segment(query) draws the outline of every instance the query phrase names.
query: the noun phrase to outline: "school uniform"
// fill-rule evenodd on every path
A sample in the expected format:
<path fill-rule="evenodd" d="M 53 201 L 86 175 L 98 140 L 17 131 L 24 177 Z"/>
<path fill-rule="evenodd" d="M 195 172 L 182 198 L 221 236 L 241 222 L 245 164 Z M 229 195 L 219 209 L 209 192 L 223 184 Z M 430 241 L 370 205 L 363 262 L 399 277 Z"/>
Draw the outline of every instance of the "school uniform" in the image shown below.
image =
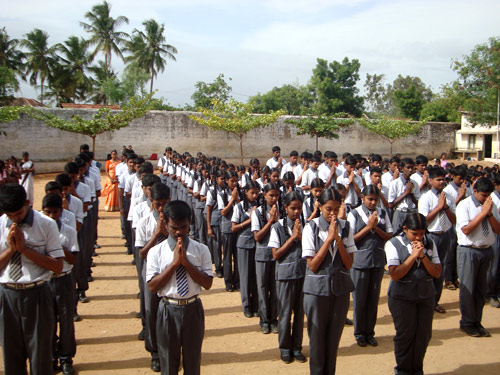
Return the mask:
<path fill-rule="evenodd" d="M 389 188 L 391 183 L 394 179 L 393 174 L 395 173 L 390 170 L 382 174 L 381 179 L 381 181 L 382 185 L 387 187 L 388 188 Z"/>
<path fill-rule="evenodd" d="M 72 364 L 72 360 L 76 353 L 76 344 L 74 322 L 75 291 L 72 273 L 73 265 L 69 263 L 64 259 L 62 272 L 58 274 L 52 274 L 49 283 L 50 288 L 54 297 L 55 315 L 58 324 L 54 327 L 53 338 L 53 345 L 54 349 L 53 358 L 53 362 L 59 360 L 61 364 L 67 363 Z M 79 251 L 76 230 L 62 222 L 61 220 L 56 221 L 59 232 L 59 238 L 62 246 L 76 256 Z M 59 336 L 57 336 L 57 325 L 59 328 Z"/>
<path fill-rule="evenodd" d="M 297 163 L 298 164 L 292 165 L 291 161 L 282 166 L 280 178 L 283 179 L 283 176 L 288 172 L 293 172 L 293 173 L 295 177 L 296 182 L 302 173 L 303 169 L 302 165 Z"/>
<path fill-rule="evenodd" d="M 214 185 L 207 193 L 206 200 L 206 206 L 212 207 L 211 215 L 210 219 L 210 223 L 207 222 L 207 226 L 210 225 L 214 235 L 214 237 L 209 237 L 208 240 L 216 273 L 222 273 L 222 241 L 220 227 L 222 216 L 218 207 L 217 202 L 217 194 L 221 189 L 218 185 Z"/>
<path fill-rule="evenodd" d="M 237 232 L 237 240 L 236 244 L 237 250 L 238 269 L 240 278 L 240 288 L 243 312 L 251 314 L 258 313 L 258 302 L 255 263 L 255 258 L 256 246 L 253 234 L 251 230 L 251 225 L 248 225 Z M 235 206 L 231 220 L 232 223 L 239 224 L 249 219 L 252 212 L 253 206 L 244 200 Z"/>
<path fill-rule="evenodd" d="M 388 291 L 388 302 L 390 311 L 393 318 L 396 334 L 394 338 L 394 350 L 396 362 L 395 374 L 405 375 L 414 374 L 423 374 L 423 361 L 427 347 L 432 335 L 432 322 L 435 304 L 435 289 L 432 276 L 427 271 L 421 261 L 417 259 L 406 275 L 397 281 L 391 279 Z M 385 250 L 388 266 L 400 266 L 413 252 L 412 246 L 406 235 L 402 234 L 390 239 L 385 246 Z M 436 246 L 431 239 L 426 239 L 424 243 L 426 248 L 425 255 L 434 264 L 440 263 Z"/>
<path fill-rule="evenodd" d="M 450 228 L 453 226 L 444 210 L 441 210 L 432 221 L 427 223 L 427 229 L 430 237 L 436 245 L 441 265 L 444 264 L 451 244 L 451 240 L 449 232 Z M 418 202 L 418 212 L 426 217 L 439 203 L 440 192 L 433 188 L 422 195 Z M 435 302 L 437 306 L 438 304 L 442 293 L 444 274 L 442 271 L 440 277 L 433 279 L 434 281 L 436 291 Z M 452 213 L 455 213 L 455 203 L 453 198 L 445 192 L 447 205 Z"/>
<path fill-rule="evenodd" d="M 326 184 L 332 172 L 331 169 L 331 168 L 326 162 L 321 164 L 320 165 L 318 168 L 318 175 L 321 180 Z M 338 175 L 336 173 L 334 177 L 333 175 L 332 181 L 334 181 L 337 179 Z"/>
<path fill-rule="evenodd" d="M 309 350 L 310 355 L 309 366 L 311 375 L 335 374 L 336 360 L 339 343 L 344 327 L 349 306 L 349 293 L 355 289 L 348 270 L 342 262 L 335 240 L 315 273 L 307 266 L 303 288 L 304 296 L 304 310 L 307 317 L 307 329 L 310 341 Z M 327 238 L 330 224 L 321 216 L 307 223 L 302 233 L 302 256 L 306 258 L 315 256 Z M 338 230 L 346 251 L 351 254 L 357 250 L 353 239 L 353 231 L 348 222 L 338 218 Z"/>
<path fill-rule="evenodd" d="M 309 166 L 309 168 L 304 172 L 300 186 L 302 188 L 305 186 L 310 186 L 313 180 L 317 178 L 319 178 L 319 171 Z M 310 194 L 310 190 L 306 191 L 303 191 L 305 196 L 309 196 Z"/>
<path fill-rule="evenodd" d="M 161 182 L 165 184 L 166 182 L 166 178 L 163 174 L 163 169 L 167 162 L 167 158 L 164 154 L 158 161 L 157 166 L 159 170 L 160 168 L 160 174 Z"/>
<path fill-rule="evenodd" d="M 347 190 L 347 193 L 345 197 L 344 203 L 352 208 L 358 207 L 360 199 L 353 186 L 351 184 L 348 188 L 349 182 L 349 175 L 345 172 L 340 176 L 338 177 L 336 182 L 345 186 Z M 363 182 L 361 177 L 355 173 L 354 179 L 353 183 L 356 184 L 360 191 L 364 188 Z"/>
<path fill-rule="evenodd" d="M 87 271 L 90 267 L 89 258 L 89 254 L 93 249 L 93 244 L 90 239 L 91 231 L 90 227 L 91 223 L 89 208 L 84 213 L 84 219 L 80 230 L 77 235 L 79 250 L 77 261 L 72 270 L 74 279 L 77 285 L 77 292 L 80 294 L 88 290 L 88 275 Z M 76 194 L 81 198 L 82 204 L 89 203 L 88 207 L 91 207 L 91 192 L 89 187 L 81 181 L 75 181 L 74 187 Z M 75 301 L 78 303 L 78 297 Z"/>
<path fill-rule="evenodd" d="M 194 185 L 194 178 L 195 171 L 193 170 L 189 170 L 187 175 L 186 182 L 186 187 L 188 190 L 187 195 L 188 203 L 191 208 L 193 213 L 194 213 L 195 205 L 195 200 L 193 196 L 193 193 L 188 191 L 190 190 L 193 191 Z M 198 237 L 197 228 L 195 223 L 194 214 L 191 218 L 190 232 L 190 236 L 197 241 Z"/>
<path fill-rule="evenodd" d="M 168 171 L 170 184 L 169 186 L 171 190 L 171 200 L 177 200 L 178 198 L 177 191 L 178 183 L 177 179 L 176 172 L 177 167 L 175 163 L 171 163 L 168 167 Z"/>
<path fill-rule="evenodd" d="M 490 298 L 500 300 L 500 236 L 497 234 L 495 234 L 495 242 L 492 247 L 493 251 L 492 259 L 488 273 L 488 297 Z M 496 190 L 494 190 L 491 195 L 493 201 L 496 207 L 500 207 L 500 193 Z"/>
<path fill-rule="evenodd" d="M 205 327 L 203 306 L 198 296 L 202 290 L 201 286 L 192 279 L 188 272 L 183 273 L 179 266 L 175 274 L 156 294 L 162 299 L 159 304 L 157 318 L 157 334 L 159 358 L 163 375 L 178 374 L 182 350 L 184 374 L 200 374 L 201 358 L 201 350 Z M 148 254 L 147 261 L 146 281 L 148 282 L 155 276 L 162 273 L 173 261 L 176 240 L 171 237 L 151 249 Z M 210 255 L 207 246 L 186 238 L 184 242 L 186 255 L 190 263 L 206 275 L 213 277 Z"/>
<path fill-rule="evenodd" d="M 152 293 L 147 286 L 146 279 L 147 259 L 140 258 L 141 267 L 139 277 L 139 285 L 141 292 L 141 317 L 143 320 L 143 327 L 145 331 L 145 348 L 151 355 L 152 359 L 159 359 L 156 328 L 157 318 L 157 313 L 160 300 L 157 294 Z M 136 230 L 136 234 L 135 247 L 139 249 L 143 248 L 150 240 L 156 230 L 159 217 L 159 213 L 153 210 L 139 220 Z M 165 240 L 163 239 L 158 241 L 158 244 Z"/>
<path fill-rule="evenodd" d="M 300 241 L 296 241 L 276 262 L 276 271 L 275 275 L 277 291 L 278 309 L 279 320 L 278 321 L 278 336 L 279 348 L 282 355 L 292 355 L 301 353 L 302 347 L 304 318 L 303 297 L 303 286 L 306 268 L 306 262 L 302 255 L 302 247 Z M 268 246 L 271 248 L 281 248 L 289 238 L 293 232 L 294 223 L 287 217 L 280 220 L 272 226 Z M 291 318 L 293 312 L 293 324 L 291 324 Z"/>
<path fill-rule="evenodd" d="M 467 235 L 460 229 L 467 225 L 482 211 L 482 205 L 473 195 L 459 202 L 456 209 L 456 227 L 458 244 L 457 255 L 458 276 L 460 280 L 459 301 L 461 316 L 460 327 L 473 327 L 477 328 L 481 323 L 482 317 L 482 313 L 488 290 L 487 281 L 487 275 L 493 255 L 493 251 L 492 247 L 495 242 L 495 235 L 487 218 L 472 232 Z M 494 218 L 500 222 L 500 217 L 497 206 L 493 203 L 492 213 Z"/>
<path fill-rule="evenodd" d="M 27 194 L 27 198 L 30 202 L 30 206 L 33 206 L 34 200 L 34 173 L 32 172 L 25 172 L 21 174 L 21 179 L 19 180 L 19 184 L 23 186 Z M 26 161 L 28 162 L 23 162 L 21 166 L 21 169 L 29 169 L 33 168 L 34 164 L 31 160 Z"/>
<path fill-rule="evenodd" d="M 376 323 L 381 284 L 384 272 L 384 268 L 386 263 L 385 257 L 384 246 L 385 241 L 373 230 L 356 243 L 357 250 L 354 254 L 353 264 L 351 270 L 351 275 L 355 289 L 353 293 L 354 321 L 354 335 L 356 339 L 374 337 L 375 333 L 374 328 Z M 365 228 L 372 213 L 372 212 L 363 204 L 350 212 L 347 219 L 355 234 Z M 378 220 L 377 226 L 387 234 L 393 233 L 389 216 L 385 210 L 376 208 Z"/>
<path fill-rule="evenodd" d="M 268 246 L 270 235 L 270 229 L 260 241 L 256 241 L 255 264 L 257 287 L 257 291 L 259 304 L 260 320 L 261 327 L 266 327 L 277 326 L 278 314 L 278 306 L 276 290 L 275 272 L 275 261 L 272 255 L 272 249 Z M 262 229 L 270 219 L 270 213 L 271 207 L 264 202 L 266 206 L 266 212 L 264 216 L 263 211 L 263 206 L 259 207 L 251 213 L 251 228 L 252 234 Z"/>
<path fill-rule="evenodd" d="M 83 204 L 81 200 L 71 194 L 66 195 L 66 199 L 68 203 L 68 211 L 69 211 L 74 214 L 75 220 L 77 223 L 82 224 L 84 219 Z M 63 209 L 63 217 L 64 215 L 65 209 L 64 211 Z M 63 221 L 67 224 L 64 218 Z M 76 225 L 75 228 L 76 230 Z"/>
<path fill-rule="evenodd" d="M 0 339 L 4 360 L 4 370 L 6 374 L 26 374 L 26 359 L 30 359 L 31 375 L 44 375 L 52 373 L 52 367 L 53 347 L 52 342 L 55 325 L 55 314 L 52 294 L 48 282 L 52 272 L 39 266 L 20 253 L 16 252 L 7 265 L 0 272 Z M 61 246 L 57 225 L 53 220 L 29 208 L 29 210 L 22 223 L 18 223 L 25 237 L 25 245 L 42 254 L 55 258 L 61 258 L 65 256 Z M 6 251 L 9 247 L 7 238 L 12 221 L 5 214 L 0 217 L 0 252 Z"/>
<path fill-rule="evenodd" d="M 132 239 L 131 227 L 127 220 L 130 208 L 130 197 L 127 196 L 126 187 L 128 183 L 129 178 L 133 178 L 132 177 L 136 173 L 127 169 L 124 173 L 120 175 L 118 188 L 123 190 L 122 203 L 124 214 L 120 216 L 122 231 L 125 237 L 127 246 L 127 253 L 132 254 L 134 245 Z"/>
<path fill-rule="evenodd" d="M 269 159 L 268 159 L 266 163 L 267 166 L 272 169 L 275 168 L 281 168 L 286 164 L 286 160 L 283 158 L 282 157 L 281 165 L 278 164 L 278 158 L 273 157 Z"/>
<path fill-rule="evenodd" d="M 410 176 L 410 179 L 414 180 L 418 184 L 420 191 L 421 195 L 422 195 L 431 189 L 431 188 L 428 182 L 421 190 L 420 187 L 421 183 L 422 185 L 423 178 L 423 174 L 417 171 Z"/>
<path fill-rule="evenodd" d="M 233 205 L 225 217 L 221 214 L 221 222 L 220 226 L 222 238 L 223 258 L 223 271 L 226 290 L 239 289 L 240 287 L 237 252 L 236 244 L 237 236 L 231 229 L 232 224 L 231 221 L 235 205 Z M 232 193 L 228 188 L 224 191 L 219 191 L 217 195 L 217 204 L 221 212 L 227 205 Z"/>
<path fill-rule="evenodd" d="M 395 233 L 399 232 L 409 213 L 417 212 L 417 205 L 412 200 L 410 196 L 408 195 L 399 203 L 397 207 L 393 207 L 393 211 L 392 226 Z M 420 197 L 420 192 L 419 187 L 416 181 L 410 179 L 406 180 L 402 174 L 398 178 L 390 183 L 389 190 L 388 203 L 392 204 L 405 190 L 408 182 L 413 182 L 413 188 L 412 193 L 417 201 Z"/>
<path fill-rule="evenodd" d="M 193 193 L 195 194 L 200 193 L 199 197 L 194 200 L 194 209 L 193 213 L 195 221 L 196 231 L 198 235 L 197 239 L 199 243 L 207 244 L 207 237 L 206 239 L 207 227 L 206 220 L 203 214 L 205 207 L 205 202 L 201 202 L 201 190 L 205 182 L 201 176 L 198 176 L 193 185 Z"/>
<path fill-rule="evenodd" d="M 305 199 L 302 208 L 302 214 L 305 220 L 309 220 L 308 219 L 314 211 L 314 209 L 315 203 L 317 199 L 311 195 Z M 316 217 L 320 214 L 318 210 Z"/>

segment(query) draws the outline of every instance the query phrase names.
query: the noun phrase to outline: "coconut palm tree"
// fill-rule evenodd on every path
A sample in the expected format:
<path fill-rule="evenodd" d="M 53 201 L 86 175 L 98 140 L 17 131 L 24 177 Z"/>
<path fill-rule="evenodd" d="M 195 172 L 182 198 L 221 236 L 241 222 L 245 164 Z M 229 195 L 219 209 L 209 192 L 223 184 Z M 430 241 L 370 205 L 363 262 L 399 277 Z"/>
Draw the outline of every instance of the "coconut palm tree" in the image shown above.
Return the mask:
<path fill-rule="evenodd" d="M 153 19 L 142 22 L 145 28 L 145 32 L 135 29 L 132 36 L 126 45 L 125 50 L 131 54 L 126 59 L 126 61 L 136 61 L 140 67 L 150 74 L 150 94 L 153 90 L 153 82 L 158 73 L 164 71 L 166 64 L 166 59 L 170 59 L 176 61 L 175 55 L 178 50 L 173 46 L 165 43 L 165 38 L 164 33 L 165 29 L 164 24 L 159 24 Z"/>
<path fill-rule="evenodd" d="M 120 47 L 128 36 L 128 34 L 117 30 L 120 26 L 129 22 L 128 18 L 124 16 L 118 16 L 116 19 L 110 16 L 111 5 L 106 1 L 103 1 L 103 3 L 93 6 L 92 11 L 87 12 L 85 16 L 90 23 L 80 22 L 80 25 L 92 35 L 88 41 L 89 45 L 96 46 L 91 56 L 93 60 L 98 52 L 104 53 L 104 60 L 106 68 L 109 71 L 111 67 L 111 61 L 112 53 L 116 53 L 123 60 L 123 56 Z"/>
<path fill-rule="evenodd" d="M 26 34 L 26 38 L 20 41 L 20 45 L 28 50 L 26 52 L 26 75 L 30 74 L 30 84 L 36 86 L 39 77 L 40 79 L 40 87 L 41 89 L 40 100 L 43 105 L 44 84 L 50 73 L 50 65 L 55 57 L 55 46 L 49 46 L 48 43 L 49 34 L 39 29 L 35 29 L 31 32 Z"/>
<path fill-rule="evenodd" d="M 19 39 L 10 39 L 4 26 L 0 31 L 0 66 L 4 66 L 14 71 L 22 77 L 24 60 L 26 57 L 22 51 L 18 49 L 19 43 Z"/>

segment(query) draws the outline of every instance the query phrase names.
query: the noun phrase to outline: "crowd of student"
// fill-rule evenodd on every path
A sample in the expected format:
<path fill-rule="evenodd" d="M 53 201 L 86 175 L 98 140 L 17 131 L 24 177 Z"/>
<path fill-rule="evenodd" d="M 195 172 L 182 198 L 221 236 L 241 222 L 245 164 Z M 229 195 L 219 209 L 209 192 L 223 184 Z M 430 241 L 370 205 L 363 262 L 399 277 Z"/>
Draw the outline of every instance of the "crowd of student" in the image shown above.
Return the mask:
<path fill-rule="evenodd" d="M 186 374 L 199 374 L 204 327 L 203 308 L 198 293 L 212 286 L 212 263 L 217 277 L 224 278 L 226 292 L 240 291 L 244 317 L 258 317 L 263 334 L 276 333 L 282 362 L 307 361 L 302 352 L 304 313 L 307 317 L 310 374 L 334 374 L 339 342 L 346 322 L 351 291 L 353 295 L 355 339 L 360 347 L 376 346 L 375 329 L 381 284 L 386 264 L 390 275 L 389 305 L 396 331 L 394 346 L 396 361 L 395 374 L 421 374 L 426 348 L 431 337 L 433 312 L 446 313 L 439 303 L 443 286 L 453 290 L 460 288 L 460 329 L 474 337 L 491 336 L 480 322 L 486 297 L 492 306 L 500 307 L 499 243 L 495 233 L 500 233 L 500 177 L 497 166 L 489 168 L 446 165 L 429 167 L 427 157 L 382 159 L 381 155 L 370 155 L 368 161 L 359 155 L 343 154 L 340 164 L 334 152 L 299 153 L 292 150 L 287 163 L 281 156 L 281 149 L 275 145 L 272 156 L 263 167 L 255 157 L 249 167 L 232 165 L 215 157 L 177 153 L 168 146 L 158 163 L 159 177 L 151 164 L 124 147 L 120 162 L 115 156 L 106 171 L 112 183 L 102 190 L 117 190 L 123 236 L 137 270 L 143 331 L 139 334 L 151 356 L 151 369 L 164 374 L 177 374 L 181 361 Z M 73 374 L 72 360 L 76 351 L 74 321 L 78 321 L 77 302 L 88 303 L 86 292 L 92 279 L 92 257 L 97 247 L 98 200 L 101 190 L 99 170 L 87 145 L 82 145 L 81 153 L 46 187 L 42 205 L 43 215 L 31 210 L 31 202 L 19 178 L 5 184 L 0 190 L 0 238 L 0 333 L 6 374 L 24 374 L 28 357 L 34 374 L 46 374 L 60 367 L 64 375 Z M 21 167 L 25 173 L 34 173 L 33 164 Z"/>

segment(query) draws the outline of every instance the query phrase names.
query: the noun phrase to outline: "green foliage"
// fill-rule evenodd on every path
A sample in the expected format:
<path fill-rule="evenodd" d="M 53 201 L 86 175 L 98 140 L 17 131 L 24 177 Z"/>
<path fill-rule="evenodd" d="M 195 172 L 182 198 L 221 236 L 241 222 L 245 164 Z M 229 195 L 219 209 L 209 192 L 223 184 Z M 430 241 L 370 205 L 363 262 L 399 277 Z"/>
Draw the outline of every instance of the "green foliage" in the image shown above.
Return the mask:
<path fill-rule="evenodd" d="M 370 110 L 376 113 L 386 113 L 386 114 L 390 112 L 390 104 L 388 100 L 387 93 L 387 87 L 383 85 L 384 74 L 372 74 L 374 75 L 367 74 L 366 79 L 364 84 L 365 94 L 365 101 L 369 104 Z"/>
<path fill-rule="evenodd" d="M 215 80 L 211 83 L 206 83 L 199 80 L 195 85 L 195 90 L 191 98 L 194 103 L 194 108 L 198 109 L 201 108 L 207 109 L 211 108 L 212 104 L 214 100 L 220 103 L 225 103 L 229 99 L 232 88 L 224 78 L 224 74 L 219 74 Z M 229 82 L 233 79 L 229 78 Z"/>
<path fill-rule="evenodd" d="M 28 111 L 28 107 L 18 106 L 2 106 L 4 107 L 0 107 L 0 123 L 6 123 L 17 120 L 19 119 L 19 115 L 20 113 L 24 113 Z"/>
<path fill-rule="evenodd" d="M 455 60 L 451 66 L 458 73 L 462 89 L 466 98 L 463 104 L 464 110 L 470 112 L 469 117 L 472 123 L 494 123 L 496 119 L 498 102 L 500 101 L 500 37 L 491 37 L 488 43 L 478 45 L 472 50 L 470 54 L 462 57 L 462 60 Z"/>
<path fill-rule="evenodd" d="M 359 76 L 360 62 L 356 59 L 350 61 L 346 56 L 341 63 L 336 61 L 329 63 L 325 60 L 317 58 L 317 66 L 313 69 L 313 75 L 311 79 L 311 83 L 317 98 L 315 113 L 322 114 L 332 114 L 340 112 L 344 112 L 354 116 L 361 116 L 363 108 L 363 98 L 357 95 L 359 91 L 356 85 L 359 80 Z"/>
<path fill-rule="evenodd" d="M 261 127 L 265 127 L 275 122 L 280 116 L 286 113 L 282 110 L 274 111 L 268 114 L 258 115 L 252 113 L 253 108 L 250 103 L 245 104 L 232 99 L 227 102 L 213 100 L 212 104 L 212 108 L 201 108 L 201 115 L 193 115 L 189 116 L 192 120 L 213 130 L 220 130 L 234 135 L 238 137 L 240 141 L 240 152 L 241 162 L 243 165 L 243 147 L 242 140 L 244 135 L 251 130 Z"/>
<path fill-rule="evenodd" d="M 287 84 L 280 87 L 275 87 L 270 91 L 264 94 L 258 94 L 249 98 L 249 102 L 253 104 L 255 113 L 267 113 L 270 111 L 275 111 L 281 109 L 285 110 L 289 115 L 299 115 L 304 114 L 304 112 L 311 109 L 315 99 L 310 87 L 306 86 L 294 85 Z"/>
<path fill-rule="evenodd" d="M 15 72 L 11 69 L 5 66 L 0 66 L 0 105 L 7 105 L 9 101 L 13 98 L 13 94 L 18 90 L 18 82 L 15 75 Z"/>
<path fill-rule="evenodd" d="M 425 102 L 424 97 L 422 92 L 417 89 L 416 85 L 412 84 L 405 90 L 399 89 L 394 91 L 394 100 L 396 105 L 400 111 L 403 116 L 414 120 L 420 118 L 420 113 Z"/>
<path fill-rule="evenodd" d="M 364 127 L 369 131 L 378 135 L 390 143 L 390 154 L 392 154 L 392 146 L 395 140 L 419 133 L 422 127 L 429 119 L 417 122 L 409 122 L 405 120 L 396 119 L 385 116 L 381 116 L 380 118 L 374 119 L 368 119 L 362 118 L 358 119 L 359 124 Z"/>

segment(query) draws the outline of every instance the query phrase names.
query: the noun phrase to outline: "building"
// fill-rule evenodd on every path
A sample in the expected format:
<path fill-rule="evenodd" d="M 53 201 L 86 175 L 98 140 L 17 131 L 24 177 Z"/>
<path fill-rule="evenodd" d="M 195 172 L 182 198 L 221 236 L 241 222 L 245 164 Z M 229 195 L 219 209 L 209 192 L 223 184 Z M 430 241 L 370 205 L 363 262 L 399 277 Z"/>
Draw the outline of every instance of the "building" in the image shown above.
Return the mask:
<path fill-rule="evenodd" d="M 500 157 L 500 145 L 498 141 L 498 132 L 497 125 L 488 125 L 478 124 L 474 126 L 469 120 L 467 112 L 462 112 L 461 123 L 460 130 L 456 131 L 455 140 L 455 147 L 454 152 L 459 157 L 463 157 L 464 159 L 471 158 L 471 160 L 481 160 L 490 158 L 499 159 Z"/>

